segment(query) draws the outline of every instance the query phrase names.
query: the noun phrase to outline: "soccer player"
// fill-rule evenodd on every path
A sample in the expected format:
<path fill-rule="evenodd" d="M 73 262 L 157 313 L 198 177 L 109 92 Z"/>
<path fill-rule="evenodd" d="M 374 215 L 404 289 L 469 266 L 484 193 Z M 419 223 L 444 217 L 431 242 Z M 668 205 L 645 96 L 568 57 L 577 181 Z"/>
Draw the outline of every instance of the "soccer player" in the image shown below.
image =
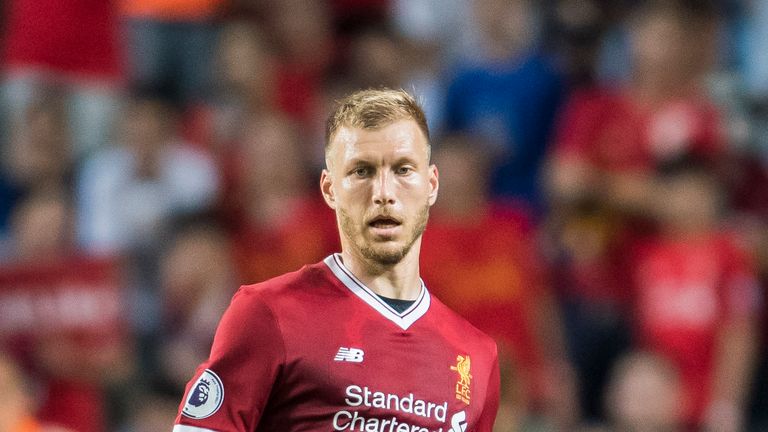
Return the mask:
<path fill-rule="evenodd" d="M 495 342 L 431 296 L 418 274 L 421 237 L 438 191 L 438 170 L 430 161 L 429 133 L 423 111 L 407 92 L 383 89 L 359 91 L 341 101 L 326 123 L 326 167 L 319 182 L 325 202 L 335 210 L 343 251 L 297 271 L 258 284 L 241 287 L 219 324 L 209 359 L 201 365 L 186 390 L 173 432 L 308 431 L 446 432 L 491 432 L 498 407 L 499 375 Z"/>

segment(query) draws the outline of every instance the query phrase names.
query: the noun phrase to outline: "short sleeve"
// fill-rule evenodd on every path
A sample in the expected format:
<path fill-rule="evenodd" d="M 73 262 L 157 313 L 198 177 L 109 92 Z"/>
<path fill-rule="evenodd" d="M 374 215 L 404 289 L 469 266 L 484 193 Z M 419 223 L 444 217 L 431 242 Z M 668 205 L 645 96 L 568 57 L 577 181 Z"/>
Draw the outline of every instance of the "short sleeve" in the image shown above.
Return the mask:
<path fill-rule="evenodd" d="M 284 363 L 284 348 L 282 336 L 276 317 L 260 293 L 249 287 L 244 287 L 237 292 L 221 320 L 217 329 L 209 359 L 200 366 L 187 386 L 174 427 L 173 432 L 248 432 L 256 429 L 271 391 Z"/>

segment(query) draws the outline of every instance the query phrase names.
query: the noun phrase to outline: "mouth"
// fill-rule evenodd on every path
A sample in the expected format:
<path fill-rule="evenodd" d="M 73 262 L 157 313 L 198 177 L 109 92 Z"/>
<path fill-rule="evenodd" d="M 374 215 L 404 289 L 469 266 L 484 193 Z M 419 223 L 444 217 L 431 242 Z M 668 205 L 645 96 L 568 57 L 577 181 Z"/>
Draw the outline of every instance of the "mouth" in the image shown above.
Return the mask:
<path fill-rule="evenodd" d="M 386 215 L 381 215 L 373 218 L 368 221 L 367 225 L 374 230 L 377 234 L 384 236 L 390 236 L 394 234 L 398 227 L 402 226 L 402 222 L 398 219 L 394 217 Z"/>

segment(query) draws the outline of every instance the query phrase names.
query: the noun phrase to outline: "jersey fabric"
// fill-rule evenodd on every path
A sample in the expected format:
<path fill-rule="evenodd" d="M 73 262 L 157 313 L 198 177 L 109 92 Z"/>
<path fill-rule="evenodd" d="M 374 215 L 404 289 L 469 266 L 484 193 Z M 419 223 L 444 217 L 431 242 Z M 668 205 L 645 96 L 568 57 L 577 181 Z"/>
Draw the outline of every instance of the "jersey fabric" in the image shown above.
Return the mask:
<path fill-rule="evenodd" d="M 241 287 L 221 321 L 209 357 L 188 385 L 173 432 L 319 431 L 442 432 L 490 432 L 498 409 L 499 377 L 496 347 L 493 341 L 430 295 L 423 283 L 416 302 L 399 314 L 356 278 L 343 264 L 337 253 L 318 263 L 259 284 Z"/>

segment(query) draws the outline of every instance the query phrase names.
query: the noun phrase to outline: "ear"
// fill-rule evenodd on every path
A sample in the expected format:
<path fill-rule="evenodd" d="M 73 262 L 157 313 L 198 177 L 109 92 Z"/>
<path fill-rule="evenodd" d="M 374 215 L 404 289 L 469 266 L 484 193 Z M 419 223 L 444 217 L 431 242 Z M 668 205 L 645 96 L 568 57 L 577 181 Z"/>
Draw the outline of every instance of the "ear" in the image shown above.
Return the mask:
<path fill-rule="evenodd" d="M 428 198 L 429 206 L 433 205 L 436 201 L 438 193 L 439 187 L 439 173 L 437 168 L 434 164 L 429 167 L 429 178 L 430 192 Z"/>
<path fill-rule="evenodd" d="M 336 210 L 335 197 L 333 189 L 333 180 L 331 175 L 327 169 L 323 169 L 320 179 L 320 188 L 324 199 L 326 203 L 331 209 Z"/>

